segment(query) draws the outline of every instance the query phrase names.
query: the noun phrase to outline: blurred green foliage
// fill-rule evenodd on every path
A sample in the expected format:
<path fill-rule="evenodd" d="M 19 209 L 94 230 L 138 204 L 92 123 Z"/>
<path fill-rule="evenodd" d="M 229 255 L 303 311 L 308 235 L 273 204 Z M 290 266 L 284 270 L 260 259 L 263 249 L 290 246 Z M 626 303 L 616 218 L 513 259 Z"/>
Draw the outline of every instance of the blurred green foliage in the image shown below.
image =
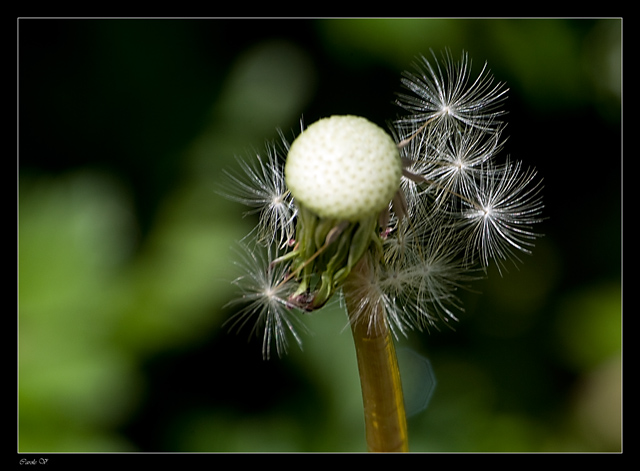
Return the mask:
<path fill-rule="evenodd" d="M 445 48 L 468 50 L 476 66 L 487 60 L 495 76 L 510 86 L 508 153 L 538 168 L 546 183 L 545 198 L 549 217 L 533 256 L 503 278 L 495 273 L 464 295 L 466 308 L 456 329 L 417 335 L 399 342 L 429 358 L 438 383 L 428 408 L 409 419 L 411 451 L 609 452 L 621 450 L 621 20 L 431 20 L 427 19 L 263 20 L 26 20 L 19 21 L 18 450 L 24 452 L 191 451 L 364 451 L 362 408 L 355 358 L 344 314 L 338 304 L 309 317 L 304 349 L 279 360 L 261 361 L 260 342 L 228 333 L 221 325 L 232 314 L 225 304 L 233 298 L 233 254 L 230 249 L 256 221 L 216 193 L 223 169 L 234 165 L 234 157 L 259 152 L 280 127 L 288 138 L 305 122 L 336 113 L 361 114 L 381 123 L 398 112 L 391 103 L 402 73 L 416 56 Z"/>

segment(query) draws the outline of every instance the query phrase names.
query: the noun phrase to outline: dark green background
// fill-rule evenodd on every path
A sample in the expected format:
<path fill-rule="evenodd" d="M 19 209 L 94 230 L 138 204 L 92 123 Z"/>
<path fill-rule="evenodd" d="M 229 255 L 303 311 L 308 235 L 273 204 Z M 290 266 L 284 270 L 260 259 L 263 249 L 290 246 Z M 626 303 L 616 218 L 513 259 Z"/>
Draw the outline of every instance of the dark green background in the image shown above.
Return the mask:
<path fill-rule="evenodd" d="M 359 381 L 345 315 L 338 307 L 309 316 L 304 350 L 267 362 L 261 361 L 261 341 L 229 334 L 220 326 L 233 312 L 224 305 L 233 298 L 233 246 L 256 222 L 242 208 L 217 195 L 222 169 L 234 165 L 234 156 L 249 157 L 282 129 L 289 138 L 299 129 L 301 116 L 307 124 L 330 114 L 360 114 L 382 125 L 402 111 L 393 104 L 400 77 L 417 55 L 450 48 L 455 57 L 468 50 L 476 72 L 486 60 L 495 77 L 509 86 L 507 142 L 504 154 L 537 168 L 545 183 L 545 220 L 534 254 L 502 278 L 495 272 L 464 296 L 466 309 L 455 329 L 413 335 L 399 343 L 430 359 L 438 384 L 429 406 L 409 420 L 411 450 L 447 452 L 574 452 L 621 450 L 621 23 L 620 19 L 582 20 L 381 20 L 98 20 L 23 19 L 18 21 L 18 174 L 19 178 L 18 451 L 365 451 Z"/>

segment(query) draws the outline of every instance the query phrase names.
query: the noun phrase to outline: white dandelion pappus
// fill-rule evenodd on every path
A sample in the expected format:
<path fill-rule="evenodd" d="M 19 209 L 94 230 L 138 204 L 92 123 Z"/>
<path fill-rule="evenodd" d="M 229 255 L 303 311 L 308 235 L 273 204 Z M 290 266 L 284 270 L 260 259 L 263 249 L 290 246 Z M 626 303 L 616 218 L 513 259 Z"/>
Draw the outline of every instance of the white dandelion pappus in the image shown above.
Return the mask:
<path fill-rule="evenodd" d="M 477 253 L 483 267 L 487 267 L 493 258 L 496 262 L 501 273 L 507 260 L 520 261 L 517 252 L 529 253 L 534 239 L 540 235 L 532 231 L 531 225 L 542 221 L 541 213 L 543 208 L 541 192 L 542 188 L 542 180 L 536 180 L 536 171 L 532 169 L 523 170 L 521 161 L 512 162 L 508 161 L 505 165 L 489 174 L 481 183 L 471 201 L 461 201 L 464 207 L 461 214 L 467 225 L 470 232 L 467 254 L 469 258 L 474 258 L 472 254 Z"/>
<path fill-rule="evenodd" d="M 409 116 L 398 120 L 397 125 L 404 126 L 416 123 L 423 125 L 431 121 L 436 121 L 439 127 L 450 128 L 456 122 L 488 131 L 493 130 L 498 123 L 497 118 L 505 113 L 498 108 L 506 96 L 507 90 L 502 83 L 494 83 L 485 63 L 476 79 L 470 84 L 470 73 L 471 63 L 466 52 L 463 52 L 460 62 L 454 61 L 449 51 L 443 53 L 443 66 L 432 50 L 435 68 L 426 57 L 422 56 L 419 63 L 413 64 L 417 73 L 405 72 L 401 82 L 413 95 L 399 94 L 397 102 L 400 106 L 411 112 Z"/>
<path fill-rule="evenodd" d="M 396 234 L 398 238 L 404 240 L 402 257 L 398 253 L 400 249 L 393 241 L 385 242 L 385 257 L 387 261 L 380 275 L 381 291 L 393 296 L 395 303 L 395 310 L 401 310 L 401 315 L 405 317 L 404 322 L 419 330 L 435 327 L 441 321 L 447 323 L 452 320 L 457 321 L 454 310 L 463 311 L 461 303 L 456 294 L 458 289 L 467 287 L 467 283 L 476 278 L 468 265 L 464 263 L 460 256 L 460 238 L 453 229 L 427 220 L 423 223 L 410 226 L 405 224 L 407 234 L 403 236 Z"/>
<path fill-rule="evenodd" d="M 284 180 L 283 162 L 274 143 L 267 145 L 267 158 L 257 154 L 255 158 L 249 161 L 237 158 L 241 173 L 224 170 L 228 180 L 225 184 L 224 195 L 228 198 L 254 209 L 246 212 L 245 214 L 259 213 L 259 223 L 257 227 L 257 241 L 263 245 L 268 245 L 274 242 L 281 246 L 292 240 L 295 232 L 295 219 L 297 211 L 290 193 Z M 286 149 L 288 145 L 283 137 L 283 144 Z"/>
<path fill-rule="evenodd" d="M 457 321 L 455 310 L 462 311 L 461 303 L 456 294 L 457 289 L 467 288 L 466 284 L 476 278 L 459 255 L 461 244 L 456 242 L 460 239 L 451 228 L 443 228 L 428 219 L 412 222 L 406 219 L 399 222 L 383 243 L 383 263 L 374 264 L 372 271 L 356 274 L 358 306 L 350 314 L 350 323 L 358 322 L 361 317 L 375 315 L 368 320 L 371 326 L 387 326 L 397 339 L 400 334 L 406 336 L 409 330 L 427 330 L 438 327 L 440 322 L 450 325 L 450 321 Z"/>
<path fill-rule="evenodd" d="M 378 330 L 388 328 L 397 339 L 399 333 L 405 335 L 412 326 L 406 322 L 406 316 L 401 315 L 397 308 L 394 296 L 380 281 L 379 267 L 375 267 L 374 270 L 365 273 L 361 272 L 352 273 L 350 280 L 354 288 L 352 291 L 353 297 L 357 301 L 348 312 L 348 323 L 346 327 L 360 323 L 365 319 L 367 324 L 367 331 L 379 334 Z M 341 296 L 341 301 L 345 301 Z"/>
<path fill-rule="evenodd" d="M 264 247 L 258 245 L 251 247 L 245 243 L 239 243 L 237 250 L 238 258 L 235 262 L 241 273 L 232 283 L 238 288 L 239 296 L 228 305 L 242 305 L 241 309 L 224 324 L 231 324 L 230 328 L 240 330 L 248 324 L 254 323 L 249 333 L 258 335 L 262 332 L 263 343 L 262 350 L 264 359 L 269 359 L 272 346 L 275 346 L 278 356 L 282 356 L 288 349 L 289 341 L 288 337 L 292 336 L 301 349 L 302 342 L 297 329 L 307 331 L 300 319 L 300 312 L 288 300 L 297 287 L 296 283 L 289 279 L 288 263 L 272 263 L 278 258 L 279 252 L 270 246 Z"/>
<path fill-rule="evenodd" d="M 452 131 L 434 143 L 430 145 L 429 165 L 421 175 L 427 182 L 432 182 L 431 190 L 435 192 L 437 201 L 458 195 L 465 197 L 475 193 L 478 181 L 485 177 L 491 166 L 487 164 L 502 149 L 503 143 L 499 129 L 492 133 L 486 133 L 474 128 L 470 128 L 463 133 L 458 130 Z"/>

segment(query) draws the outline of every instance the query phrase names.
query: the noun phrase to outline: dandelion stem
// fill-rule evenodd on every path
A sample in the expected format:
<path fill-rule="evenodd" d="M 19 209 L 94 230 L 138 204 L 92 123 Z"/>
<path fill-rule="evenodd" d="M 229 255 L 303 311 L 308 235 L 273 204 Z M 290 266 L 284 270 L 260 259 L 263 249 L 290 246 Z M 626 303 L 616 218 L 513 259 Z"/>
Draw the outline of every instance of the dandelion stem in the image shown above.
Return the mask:
<path fill-rule="evenodd" d="M 369 256 L 365 255 L 356 265 L 343 288 L 347 307 L 350 317 L 360 377 L 363 399 L 366 439 L 370 452 L 408 452 L 408 438 L 406 418 L 401 380 L 391 331 L 385 319 L 384 313 L 374 311 L 383 308 L 364 303 L 359 298 L 363 291 L 359 285 L 360 280 L 366 279 L 372 268 Z M 363 308 L 370 312 L 361 312 Z"/>

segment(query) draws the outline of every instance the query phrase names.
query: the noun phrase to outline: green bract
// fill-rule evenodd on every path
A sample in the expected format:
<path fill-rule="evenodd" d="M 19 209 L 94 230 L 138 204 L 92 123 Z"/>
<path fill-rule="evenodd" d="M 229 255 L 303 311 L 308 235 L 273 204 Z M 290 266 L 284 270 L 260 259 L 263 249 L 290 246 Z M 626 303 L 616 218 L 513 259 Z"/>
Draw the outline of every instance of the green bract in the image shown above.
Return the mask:
<path fill-rule="evenodd" d="M 395 142 L 382 128 L 362 117 L 346 115 L 324 118 L 312 124 L 297 137 L 290 147 L 285 168 L 286 184 L 297 202 L 322 218 L 353 221 L 359 221 L 378 214 L 388 206 L 399 187 L 402 173 L 401 159 Z"/>

